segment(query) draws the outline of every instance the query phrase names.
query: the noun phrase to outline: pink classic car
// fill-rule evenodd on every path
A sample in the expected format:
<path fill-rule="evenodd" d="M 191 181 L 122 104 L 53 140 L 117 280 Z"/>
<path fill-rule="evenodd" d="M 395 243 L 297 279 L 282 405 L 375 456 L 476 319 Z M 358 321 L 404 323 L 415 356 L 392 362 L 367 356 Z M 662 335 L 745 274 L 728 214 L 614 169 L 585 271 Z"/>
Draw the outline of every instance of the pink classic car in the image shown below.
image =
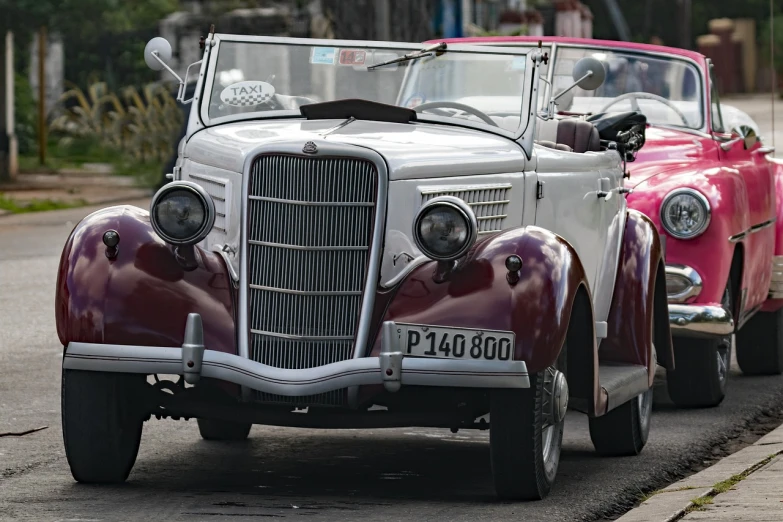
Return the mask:
<path fill-rule="evenodd" d="M 489 37 L 457 39 L 452 42 L 516 47 L 541 45 L 549 55 L 549 65 L 541 71 L 549 88 L 541 90 L 539 115 L 556 121 L 571 118 L 591 119 L 609 112 L 640 111 L 647 118 L 646 143 L 628 167 L 626 186 L 634 189 L 626 197 L 629 206 L 651 217 L 666 245 L 665 257 L 670 320 L 675 349 L 675 369 L 667 372 L 669 397 L 679 406 L 715 406 L 723 400 L 731 357 L 732 334 L 736 334 L 737 362 L 746 375 L 781 374 L 783 366 L 783 222 L 775 220 L 783 205 L 783 162 L 769 157 L 773 149 L 761 143 L 758 126 L 741 110 L 720 104 L 709 59 L 699 53 L 675 48 L 625 42 L 551 37 Z M 602 61 L 608 78 L 598 90 L 565 89 L 570 83 L 574 62 L 587 55 Z M 547 139 L 560 143 L 563 137 L 556 133 Z"/>

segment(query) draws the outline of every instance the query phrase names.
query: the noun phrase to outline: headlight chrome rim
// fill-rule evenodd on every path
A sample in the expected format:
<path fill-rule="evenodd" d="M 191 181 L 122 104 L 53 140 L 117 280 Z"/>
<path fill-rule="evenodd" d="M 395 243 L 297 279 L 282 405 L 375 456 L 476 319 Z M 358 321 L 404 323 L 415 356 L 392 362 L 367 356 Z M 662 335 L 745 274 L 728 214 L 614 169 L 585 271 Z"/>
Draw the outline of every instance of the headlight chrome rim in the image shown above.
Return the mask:
<path fill-rule="evenodd" d="M 668 234 L 677 239 L 693 239 L 703 234 L 707 229 L 711 221 L 711 207 L 708 199 L 702 193 L 695 189 L 689 188 L 679 188 L 671 191 L 666 195 L 660 207 L 660 217 L 662 225 Z M 684 234 L 672 229 L 667 223 L 667 219 L 666 215 L 668 206 L 672 199 L 677 196 L 684 194 L 690 195 L 695 198 L 705 211 L 706 218 L 701 226 L 692 233 L 688 234 Z"/>
<path fill-rule="evenodd" d="M 468 204 L 459 198 L 451 196 L 440 196 L 428 201 L 420 208 L 413 222 L 413 235 L 414 241 L 417 247 L 423 254 L 432 259 L 438 261 L 454 261 L 464 256 L 475 243 L 478 233 L 478 224 L 475 214 Z M 423 243 L 419 233 L 421 221 L 426 214 L 436 206 L 444 206 L 456 210 L 465 219 L 468 229 L 468 236 L 465 242 L 461 248 L 453 254 L 448 256 L 440 255 L 430 251 Z"/>
<path fill-rule="evenodd" d="M 213 228 L 216 216 L 215 206 L 212 198 L 203 187 L 195 183 L 187 181 L 173 181 L 163 186 L 153 197 L 150 206 L 150 222 L 157 235 L 167 243 L 177 246 L 190 246 L 202 242 Z M 187 239 L 179 239 L 170 236 L 162 230 L 157 221 L 156 217 L 155 209 L 163 197 L 174 190 L 185 190 L 194 193 L 203 204 L 205 212 L 205 219 L 195 235 Z"/>

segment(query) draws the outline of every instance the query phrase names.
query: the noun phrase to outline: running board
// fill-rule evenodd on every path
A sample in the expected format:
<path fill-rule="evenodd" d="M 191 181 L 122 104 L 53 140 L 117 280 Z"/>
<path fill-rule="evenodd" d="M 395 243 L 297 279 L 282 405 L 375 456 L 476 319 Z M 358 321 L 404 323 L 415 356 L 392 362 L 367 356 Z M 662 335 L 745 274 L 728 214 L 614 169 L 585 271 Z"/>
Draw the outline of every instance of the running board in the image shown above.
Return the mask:
<path fill-rule="evenodd" d="M 648 370 L 645 366 L 637 365 L 623 365 L 615 363 L 604 362 L 599 364 L 599 385 L 607 396 L 607 412 L 635 398 L 649 389 L 649 377 Z"/>

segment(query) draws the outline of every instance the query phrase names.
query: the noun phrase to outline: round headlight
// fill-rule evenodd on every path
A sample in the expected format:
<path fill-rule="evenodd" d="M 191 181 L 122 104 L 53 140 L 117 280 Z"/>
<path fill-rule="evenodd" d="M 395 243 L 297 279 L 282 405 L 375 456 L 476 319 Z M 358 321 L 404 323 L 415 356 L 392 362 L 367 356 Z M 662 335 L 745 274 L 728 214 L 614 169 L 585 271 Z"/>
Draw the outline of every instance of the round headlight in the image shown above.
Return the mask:
<path fill-rule="evenodd" d="M 434 260 L 449 261 L 460 258 L 468 251 L 475 241 L 477 236 L 477 221 L 475 215 L 469 206 L 461 199 L 449 196 L 441 196 L 428 201 L 420 210 L 414 221 L 413 234 L 416 245 L 422 253 Z"/>
<path fill-rule="evenodd" d="M 193 245 L 203 240 L 213 227 L 215 216 L 214 202 L 202 187 L 194 183 L 185 181 L 177 181 L 167 184 L 156 193 L 152 200 L 150 214 L 152 227 L 165 242 L 176 245 Z"/>
<path fill-rule="evenodd" d="M 704 195 L 694 189 L 682 188 L 670 192 L 665 198 L 661 207 L 661 218 L 664 229 L 673 237 L 681 239 L 688 239 L 696 237 L 705 231 L 710 221 L 711 209 L 708 201 Z"/>

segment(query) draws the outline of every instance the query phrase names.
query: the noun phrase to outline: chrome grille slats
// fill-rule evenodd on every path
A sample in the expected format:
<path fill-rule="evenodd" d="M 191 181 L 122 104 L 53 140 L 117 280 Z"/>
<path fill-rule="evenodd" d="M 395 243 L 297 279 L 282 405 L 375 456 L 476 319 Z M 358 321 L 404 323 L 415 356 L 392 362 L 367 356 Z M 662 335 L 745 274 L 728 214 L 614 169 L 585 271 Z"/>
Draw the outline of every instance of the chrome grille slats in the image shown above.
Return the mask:
<path fill-rule="evenodd" d="M 506 228 L 505 220 L 508 216 L 508 207 L 510 200 L 512 184 L 496 184 L 446 187 L 425 187 L 421 189 L 421 205 L 434 198 L 441 196 L 451 196 L 459 198 L 466 202 L 475 213 L 479 227 L 478 234 L 486 234 L 500 231 Z"/>
<path fill-rule="evenodd" d="M 289 369 L 310 368 L 352 358 L 367 275 L 375 219 L 378 173 L 373 162 L 356 158 L 314 158 L 281 154 L 260 156 L 254 162 L 248 179 L 246 238 L 247 260 L 247 310 L 249 333 L 249 356 L 254 360 L 272 366 Z M 336 405 L 346 394 L 339 393 L 309 398 L 288 398 L 257 394 L 256 399 L 269 402 L 325 404 Z"/>

